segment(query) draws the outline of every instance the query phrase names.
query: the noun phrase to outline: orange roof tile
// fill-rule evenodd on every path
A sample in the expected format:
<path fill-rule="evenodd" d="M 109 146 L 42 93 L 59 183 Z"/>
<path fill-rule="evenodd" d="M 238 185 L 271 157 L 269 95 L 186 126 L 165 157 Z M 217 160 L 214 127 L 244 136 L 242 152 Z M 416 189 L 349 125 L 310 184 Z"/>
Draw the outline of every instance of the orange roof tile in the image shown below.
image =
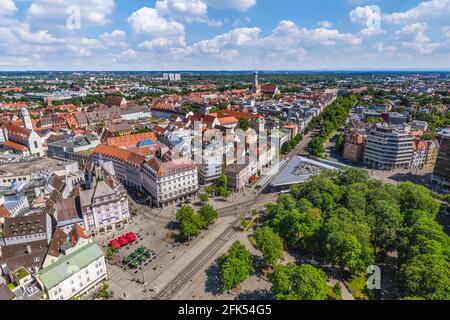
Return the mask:
<path fill-rule="evenodd" d="M 119 147 L 123 147 L 134 146 L 141 141 L 146 140 L 152 140 L 156 142 L 157 140 L 156 134 L 153 132 L 145 132 L 147 133 L 143 133 L 125 136 L 113 137 L 107 138 L 107 140 L 106 144 L 110 146 Z"/>
<path fill-rule="evenodd" d="M 138 166 L 142 165 L 145 161 L 145 157 L 139 154 L 123 149 L 102 144 L 100 144 L 95 147 L 94 154 L 98 154 L 112 159 L 116 159 L 127 163 L 131 165 Z"/>
<path fill-rule="evenodd" d="M 240 122 L 237 120 L 239 119 L 237 119 L 233 116 L 229 116 L 220 118 L 219 117 L 219 121 L 222 125 L 227 124 L 231 124 Z"/>
<path fill-rule="evenodd" d="M 23 152 L 28 151 L 28 149 L 27 147 L 9 140 L 3 143 L 3 146 L 16 151 Z"/>
<path fill-rule="evenodd" d="M 1 206 L 0 204 L 0 217 L 6 218 L 4 217 L 10 217 L 10 213 L 9 211 L 3 203 Z"/>

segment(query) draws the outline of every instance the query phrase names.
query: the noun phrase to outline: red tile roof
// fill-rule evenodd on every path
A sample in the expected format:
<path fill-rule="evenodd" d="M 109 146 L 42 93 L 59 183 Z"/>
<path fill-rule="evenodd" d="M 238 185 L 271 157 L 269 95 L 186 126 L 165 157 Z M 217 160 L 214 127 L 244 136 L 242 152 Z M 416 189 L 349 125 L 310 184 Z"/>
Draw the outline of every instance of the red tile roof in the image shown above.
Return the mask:
<path fill-rule="evenodd" d="M 133 146 L 137 145 L 140 141 L 147 140 L 152 140 L 156 142 L 157 140 L 156 134 L 153 132 L 145 132 L 147 133 L 142 133 L 138 134 L 123 136 L 113 137 L 107 138 L 106 144 L 110 146 L 119 147 L 126 147 Z"/>
<path fill-rule="evenodd" d="M 20 144 L 16 143 L 12 141 L 5 141 L 3 144 L 4 147 L 17 151 L 22 152 L 28 151 L 28 149 L 27 147 Z"/>
<path fill-rule="evenodd" d="M 249 119 L 249 120 L 265 118 L 262 115 L 258 114 L 249 113 L 236 111 L 228 110 L 222 110 L 220 111 L 219 112 L 219 118 L 222 117 L 233 116 L 238 119 Z"/>
<path fill-rule="evenodd" d="M 219 117 L 219 121 L 221 125 L 237 123 L 239 122 L 237 118 L 233 116 L 228 116 L 220 118 Z"/>
<path fill-rule="evenodd" d="M 0 217 L 6 218 L 4 217 L 10 217 L 10 213 L 9 211 L 3 203 L 1 206 L 0 204 Z"/>
<path fill-rule="evenodd" d="M 8 135 L 13 135 L 18 136 L 23 138 L 27 138 L 31 133 L 31 130 L 11 123 L 6 123 L 5 122 L 4 127 L 8 132 Z"/>
<path fill-rule="evenodd" d="M 75 224 L 73 228 L 70 232 L 69 234 L 72 244 L 75 245 L 77 244 L 80 238 L 86 239 L 90 239 L 89 238 L 85 233 L 84 229 L 78 224 Z"/>
<path fill-rule="evenodd" d="M 95 147 L 94 154 L 102 155 L 108 158 L 115 159 L 126 163 L 130 165 L 137 166 L 142 165 L 145 161 L 145 157 L 139 154 L 123 149 L 102 144 L 100 144 Z"/>

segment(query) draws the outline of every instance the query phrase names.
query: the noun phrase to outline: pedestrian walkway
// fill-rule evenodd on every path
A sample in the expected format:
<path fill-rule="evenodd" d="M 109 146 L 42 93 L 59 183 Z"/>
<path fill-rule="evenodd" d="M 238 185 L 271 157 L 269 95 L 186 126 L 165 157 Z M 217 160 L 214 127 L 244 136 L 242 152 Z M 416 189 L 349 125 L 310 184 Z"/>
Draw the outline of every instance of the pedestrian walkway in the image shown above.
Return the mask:
<path fill-rule="evenodd" d="M 163 288 L 173 279 L 179 274 L 208 247 L 211 243 L 213 241 L 220 236 L 235 218 L 233 217 L 229 217 L 220 219 L 204 237 L 204 238 L 197 242 L 193 247 L 189 248 L 187 252 L 177 259 L 171 265 L 150 284 L 149 283 L 149 288 L 153 289 L 157 292 Z"/>

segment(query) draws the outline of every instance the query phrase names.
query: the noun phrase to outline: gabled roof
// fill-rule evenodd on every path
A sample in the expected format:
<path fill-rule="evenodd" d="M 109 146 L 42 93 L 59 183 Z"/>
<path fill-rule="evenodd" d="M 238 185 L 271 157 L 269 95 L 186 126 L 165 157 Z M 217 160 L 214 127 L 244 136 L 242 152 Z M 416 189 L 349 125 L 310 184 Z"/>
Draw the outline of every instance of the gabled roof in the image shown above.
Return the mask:
<path fill-rule="evenodd" d="M 227 117 L 223 117 L 219 118 L 219 121 L 221 125 L 232 124 L 240 122 L 238 120 L 238 119 L 233 116 L 225 116 Z"/>
<path fill-rule="evenodd" d="M 187 159 L 178 159 L 179 163 L 173 161 L 163 162 L 156 158 L 152 158 L 145 164 L 149 167 L 154 171 L 156 176 L 160 177 L 174 174 L 180 171 L 191 170 L 196 168 L 196 165 L 191 161 Z"/>
<path fill-rule="evenodd" d="M 110 105 L 114 105 L 119 106 L 123 103 L 126 103 L 126 100 L 121 96 L 106 96 L 105 99 L 105 104 Z"/>
<path fill-rule="evenodd" d="M 45 268 L 38 272 L 38 277 L 44 285 L 47 290 L 52 288 L 72 276 L 74 268 L 75 266 L 79 270 L 84 268 L 104 255 L 103 252 L 95 242 L 84 246 Z"/>
<path fill-rule="evenodd" d="M 61 199 L 56 202 L 54 217 L 55 217 L 56 221 L 61 221 L 72 220 L 76 219 L 81 218 L 81 213 L 78 206 L 75 198 L 69 198 L 67 199 Z"/>
<path fill-rule="evenodd" d="M 67 234 L 61 229 L 56 229 L 49 246 L 47 254 L 54 257 L 59 257 L 61 245 L 66 242 L 67 238 Z"/>
<path fill-rule="evenodd" d="M 16 295 L 3 283 L 1 283 L 0 286 L 0 301 L 14 300 L 16 297 Z"/>
<path fill-rule="evenodd" d="M 11 237 L 31 235 L 47 231 L 47 214 L 33 214 L 33 215 L 13 217 L 9 217 L 5 218 L 4 227 L 4 237 L 7 238 Z"/>
<path fill-rule="evenodd" d="M 3 142 L 3 146 L 10 149 L 20 152 L 24 152 L 28 151 L 28 148 L 25 146 L 8 140 Z"/>
<path fill-rule="evenodd" d="M 4 218 L 9 217 L 10 217 L 10 213 L 8 209 L 6 208 L 4 204 L 0 205 L 0 217 Z"/>
<path fill-rule="evenodd" d="M 25 138 L 26 138 L 31 134 L 32 130 L 10 123 L 6 123 L 5 122 L 4 127 L 8 132 L 8 135 L 12 135 L 19 136 Z"/>
<path fill-rule="evenodd" d="M 73 246 L 75 246 L 78 242 L 80 238 L 87 239 L 85 240 L 89 239 L 89 236 L 87 236 L 84 229 L 78 224 L 74 224 L 73 228 L 72 229 L 69 233 L 69 236 Z"/>
<path fill-rule="evenodd" d="M 98 144 L 94 151 L 94 154 L 105 156 L 105 157 L 125 162 L 131 165 L 138 166 L 142 165 L 145 161 L 145 157 L 141 155 L 122 149 L 102 144 Z"/>

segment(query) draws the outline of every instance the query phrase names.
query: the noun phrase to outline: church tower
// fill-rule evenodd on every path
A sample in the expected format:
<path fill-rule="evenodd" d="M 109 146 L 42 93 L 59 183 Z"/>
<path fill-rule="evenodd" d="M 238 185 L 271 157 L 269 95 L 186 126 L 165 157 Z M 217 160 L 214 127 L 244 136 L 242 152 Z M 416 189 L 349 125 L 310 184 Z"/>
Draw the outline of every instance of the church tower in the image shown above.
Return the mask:
<path fill-rule="evenodd" d="M 28 110 L 26 108 L 22 108 L 21 111 L 22 118 L 24 123 L 24 127 L 28 129 L 33 129 L 32 124 L 32 123 Z"/>
<path fill-rule="evenodd" d="M 254 87 L 257 88 L 259 84 L 258 75 L 258 71 L 255 71 L 254 76 L 255 77 L 254 80 Z"/>

